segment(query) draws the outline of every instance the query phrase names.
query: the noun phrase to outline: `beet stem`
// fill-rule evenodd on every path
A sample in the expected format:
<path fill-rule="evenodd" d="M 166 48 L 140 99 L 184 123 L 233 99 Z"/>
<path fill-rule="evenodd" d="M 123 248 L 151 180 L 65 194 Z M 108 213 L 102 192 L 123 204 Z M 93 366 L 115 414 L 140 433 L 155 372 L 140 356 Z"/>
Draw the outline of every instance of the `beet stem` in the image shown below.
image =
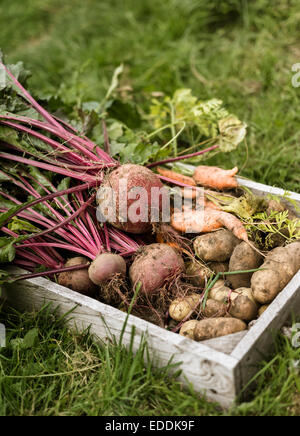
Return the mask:
<path fill-rule="evenodd" d="M 178 161 L 183 160 L 201 155 L 219 148 L 219 145 L 215 145 L 213 146 L 201 151 L 185 155 L 167 159 L 157 162 L 148 164 L 148 165 L 145 167 L 150 168 L 160 165 Z"/>

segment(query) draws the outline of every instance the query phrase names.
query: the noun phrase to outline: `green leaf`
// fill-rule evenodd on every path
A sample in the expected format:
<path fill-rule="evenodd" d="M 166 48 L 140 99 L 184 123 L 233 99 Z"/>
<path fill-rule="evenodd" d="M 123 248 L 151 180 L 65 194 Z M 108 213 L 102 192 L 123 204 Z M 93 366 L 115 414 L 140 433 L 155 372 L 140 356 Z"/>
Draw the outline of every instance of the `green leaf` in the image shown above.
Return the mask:
<path fill-rule="evenodd" d="M 5 182 L 10 181 L 10 180 L 9 176 L 2 171 L 0 171 L 0 182 Z"/>
<path fill-rule="evenodd" d="M 28 111 L 28 105 L 8 74 L 6 72 L 2 72 L 2 74 L 5 74 L 5 80 L 1 80 L 0 87 L 0 113 L 11 114 L 17 115 Z M 23 85 L 26 87 L 26 82 L 30 75 L 30 72 L 25 69 L 22 62 L 18 62 L 17 64 L 13 65 L 7 65 L 8 68 L 12 73 L 19 81 Z M 34 118 L 38 117 L 37 111 L 34 111 Z M 3 57 L 1 52 L 0 57 L 3 63 Z"/>
<path fill-rule="evenodd" d="M 206 138 L 213 140 L 217 140 L 220 145 L 220 151 L 228 152 L 236 148 L 239 143 L 244 139 L 246 132 L 246 125 L 240 121 L 235 116 L 230 114 L 223 106 L 222 101 L 214 98 L 203 102 L 193 95 L 191 89 L 177 89 L 171 98 L 168 96 L 162 99 L 154 99 L 150 108 L 149 120 L 157 131 L 157 134 L 164 142 L 169 141 L 175 134 L 180 133 L 180 141 L 185 144 L 189 144 L 195 147 Z M 204 158 L 211 157 L 213 153 L 209 153 L 202 157 L 189 161 L 196 164 Z"/>
<path fill-rule="evenodd" d="M 28 79 L 31 75 L 30 71 L 25 69 L 24 66 L 23 62 L 20 61 L 15 64 L 9 65 L 7 67 L 10 71 L 21 84 L 26 85 L 26 83 Z M 8 82 L 15 86 L 11 80 L 7 74 L 8 78 Z"/>
<path fill-rule="evenodd" d="M 57 191 L 62 191 L 68 189 L 70 187 L 70 183 L 71 181 L 70 177 L 65 177 L 67 178 L 63 178 L 59 184 L 57 186 Z M 62 197 L 64 197 L 67 202 L 68 200 L 68 195 L 66 195 Z"/>
<path fill-rule="evenodd" d="M 224 152 L 229 152 L 237 148 L 238 144 L 242 142 L 246 135 L 246 131 L 247 125 L 239 120 L 237 117 L 232 115 L 220 120 L 218 124 L 221 137 L 220 140 L 220 150 Z"/>
<path fill-rule="evenodd" d="M 20 140 L 19 142 L 19 137 L 17 131 L 9 127 L 8 127 L 1 125 L 0 128 L 0 140 L 1 140 L 8 143 L 12 145 L 19 146 Z"/>
<path fill-rule="evenodd" d="M 33 233 L 39 232 L 41 230 L 29 222 L 24 220 L 19 219 L 19 218 L 15 216 L 11 219 L 13 220 L 8 224 L 8 228 L 15 233 L 19 233 L 23 231 L 25 231 Z"/>
<path fill-rule="evenodd" d="M 124 68 L 122 63 L 115 70 L 113 74 L 112 80 L 109 88 L 105 97 L 105 100 L 108 100 L 116 88 L 118 87 L 119 83 L 119 75 L 122 74 Z"/>
<path fill-rule="evenodd" d="M 10 343 L 13 349 L 22 349 L 24 350 L 29 349 L 35 347 L 38 343 L 39 342 L 38 338 L 39 332 L 37 328 L 33 328 L 27 332 L 24 338 L 16 338 L 11 340 Z"/>
<path fill-rule="evenodd" d="M 16 251 L 14 245 L 16 240 L 15 238 L 1 237 L 0 240 L 0 263 L 9 263 L 13 261 L 15 257 Z"/>
<path fill-rule="evenodd" d="M 22 348 L 23 343 L 23 339 L 21 338 L 14 338 L 16 339 L 11 339 L 10 342 L 10 346 L 15 350 L 19 350 L 17 349 Z"/>
<path fill-rule="evenodd" d="M 65 177 L 67 178 L 63 178 L 59 184 L 57 186 L 57 191 L 62 191 L 68 189 L 70 187 L 70 183 L 71 181 L 70 177 Z"/>
<path fill-rule="evenodd" d="M 42 140 L 26 133 L 22 135 L 22 139 L 20 142 L 20 147 L 36 156 L 44 156 L 46 152 L 50 154 L 50 158 L 53 151 L 52 147 Z"/>
<path fill-rule="evenodd" d="M 4 224 L 5 222 L 14 216 L 26 205 L 26 206 L 31 204 L 31 200 L 27 202 L 20 205 L 16 205 L 12 207 L 6 212 L 1 213 L 0 216 L 0 229 Z"/>
<path fill-rule="evenodd" d="M 242 218 L 247 219 L 251 218 L 255 214 L 262 211 L 266 208 L 266 203 L 264 199 L 255 195 L 246 193 L 245 195 L 234 199 L 227 205 L 222 207 L 222 211 L 223 210 L 227 212 L 233 213 Z"/>
<path fill-rule="evenodd" d="M 10 208 L 15 206 L 15 203 L 12 201 L 7 199 L 0 195 L 0 208 L 9 209 L 10 209 Z"/>
<path fill-rule="evenodd" d="M 15 257 L 16 252 L 15 248 L 15 244 L 16 244 L 23 241 L 23 240 L 28 239 L 28 234 L 26 235 L 22 235 L 18 237 L 0 237 L 0 263 L 9 263 L 13 261 Z"/>
<path fill-rule="evenodd" d="M 37 328 L 33 328 L 27 332 L 23 340 L 23 343 L 22 348 L 27 349 L 34 347 L 38 342 L 38 337 L 39 333 Z"/>
<path fill-rule="evenodd" d="M 9 273 L 8 272 L 4 270 L 0 270 L 0 284 L 3 279 L 7 279 L 9 277 Z"/>
<path fill-rule="evenodd" d="M 29 172 L 34 179 L 50 191 L 53 192 L 54 192 L 53 186 L 50 180 L 50 172 L 48 177 L 46 177 L 45 173 L 43 173 L 36 167 L 30 166 L 29 168 Z M 44 189 L 43 192 L 45 195 Z"/>
<path fill-rule="evenodd" d="M 138 129 L 141 125 L 141 117 L 139 113 L 135 104 L 131 101 L 127 102 L 117 99 L 115 99 L 109 109 L 108 108 L 108 113 L 111 118 L 118 120 L 125 124 L 125 125 L 131 129 Z"/>
<path fill-rule="evenodd" d="M 113 121 L 111 125 L 107 128 L 109 138 L 111 141 L 115 141 L 122 137 L 124 133 L 125 127 L 121 122 L 117 121 Z"/>

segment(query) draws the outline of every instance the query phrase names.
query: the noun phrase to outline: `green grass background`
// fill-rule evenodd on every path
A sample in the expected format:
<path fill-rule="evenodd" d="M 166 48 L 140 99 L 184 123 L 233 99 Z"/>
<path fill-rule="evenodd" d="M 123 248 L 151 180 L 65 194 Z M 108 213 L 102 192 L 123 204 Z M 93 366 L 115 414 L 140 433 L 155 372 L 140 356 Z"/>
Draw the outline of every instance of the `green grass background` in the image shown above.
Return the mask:
<path fill-rule="evenodd" d="M 245 147 L 225 156 L 218 156 L 206 162 L 230 167 L 237 164 L 242 170 L 241 175 L 260 182 L 299 192 L 300 149 L 299 145 L 300 89 L 292 86 L 292 65 L 300 61 L 300 43 L 299 30 L 300 10 L 298 0 L 230 0 L 226 1 L 186 0 L 22 0 L 0 0 L 0 47 L 6 55 L 7 62 L 23 61 L 32 74 L 29 85 L 31 91 L 46 95 L 63 87 L 65 95 L 70 89 L 70 100 L 76 83 L 77 95 L 84 100 L 99 100 L 105 95 L 113 70 L 122 62 L 126 69 L 121 84 L 132 86 L 136 93 L 148 94 L 153 91 L 173 92 L 179 87 L 190 87 L 200 99 L 216 97 L 222 99 L 227 108 L 248 123 L 248 160 Z M 14 342 L 0 352 L 0 415 L 74 415 L 78 414 L 105 415 L 180 415 L 225 414 L 217 406 L 207 403 L 191 390 L 185 392 L 175 378 L 167 378 L 168 368 L 159 371 L 144 363 L 142 353 L 136 357 L 117 346 L 99 346 L 92 342 L 88 334 L 71 334 L 45 310 L 41 314 L 24 315 L 1 310 L 0 322 L 6 322 L 10 339 L 23 338 L 31 328 L 38 328 L 38 338 L 28 350 Z M 250 401 L 235 407 L 227 413 L 236 415 L 281 414 L 300 414 L 300 382 L 298 369 L 293 362 L 300 359 L 300 350 L 292 347 L 288 339 L 279 336 L 273 360 L 261 367 L 257 388 Z"/>

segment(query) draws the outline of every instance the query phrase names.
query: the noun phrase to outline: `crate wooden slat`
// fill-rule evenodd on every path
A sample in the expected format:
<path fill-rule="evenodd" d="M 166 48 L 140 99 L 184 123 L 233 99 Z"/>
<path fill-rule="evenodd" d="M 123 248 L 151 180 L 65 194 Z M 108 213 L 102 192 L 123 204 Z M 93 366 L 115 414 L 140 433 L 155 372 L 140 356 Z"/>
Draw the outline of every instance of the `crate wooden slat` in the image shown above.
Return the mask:
<path fill-rule="evenodd" d="M 162 329 L 130 314 L 123 339 L 124 346 L 129 344 L 133 325 L 135 329 L 134 349 L 138 347 L 141 339 L 145 334 L 150 349 L 158 366 L 166 365 L 173 355 L 173 362 L 179 363 L 182 370 L 181 380 L 185 385 L 187 378 L 193 385 L 195 390 L 205 394 L 208 399 L 219 402 L 223 407 L 229 407 L 235 400 L 254 373 L 257 365 L 272 349 L 273 335 L 273 330 L 281 327 L 292 315 L 300 315 L 300 271 L 278 296 L 263 315 L 259 318 L 253 327 L 246 332 L 239 333 L 225 337 L 199 343 Z M 43 278 L 35 278 L 6 286 L 1 296 L 7 304 L 21 310 L 31 311 L 40 309 L 47 303 L 52 303 L 53 308 L 58 308 L 58 314 L 64 314 L 72 309 L 68 323 L 80 330 L 90 327 L 90 332 L 103 341 L 107 340 L 113 335 L 118 339 L 126 318 L 126 314 L 112 307 L 85 296 L 79 294 Z M 239 179 L 241 184 L 262 195 L 269 193 L 282 196 L 286 193 L 280 189 L 256 183 L 249 180 Z M 300 195 L 295 193 L 289 193 L 289 197 L 300 205 Z"/>
<path fill-rule="evenodd" d="M 125 345 L 130 343 L 132 327 L 135 326 L 135 335 L 134 350 L 138 347 L 142 336 L 146 334 L 148 345 L 159 365 L 165 365 L 173 356 L 173 362 L 181 362 L 181 369 L 183 370 L 182 381 L 185 382 L 185 376 L 201 391 L 206 391 L 209 398 L 216 400 L 226 407 L 234 399 L 235 395 L 234 375 L 237 359 L 214 350 L 207 346 L 197 343 L 172 332 L 166 331 L 134 316 L 129 317 L 123 340 Z M 126 317 L 125 313 L 88 297 L 79 294 L 42 278 L 36 278 L 21 282 L 17 282 L 6 287 L 3 295 L 9 305 L 17 309 L 30 311 L 39 309 L 49 302 L 59 309 L 58 314 L 62 315 L 73 309 L 69 323 L 80 330 L 90 327 L 91 333 L 105 341 L 113 335 L 119 338 Z"/>

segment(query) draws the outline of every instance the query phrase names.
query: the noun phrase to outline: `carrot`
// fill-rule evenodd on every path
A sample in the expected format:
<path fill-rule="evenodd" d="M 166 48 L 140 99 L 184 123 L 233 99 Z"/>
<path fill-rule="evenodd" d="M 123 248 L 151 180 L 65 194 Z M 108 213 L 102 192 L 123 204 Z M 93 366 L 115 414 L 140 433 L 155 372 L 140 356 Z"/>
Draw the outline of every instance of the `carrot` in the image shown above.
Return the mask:
<path fill-rule="evenodd" d="M 194 172 L 193 177 L 196 183 L 205 186 L 221 190 L 235 188 L 239 185 L 235 177 L 239 169 L 236 167 L 231 170 L 225 170 L 217 167 L 211 166 L 198 166 Z"/>
<path fill-rule="evenodd" d="M 163 243 L 168 245 L 180 251 L 181 249 L 179 245 L 173 242 L 167 241 L 163 238 L 162 234 L 157 234 L 156 237 L 156 242 L 159 243 Z"/>
<path fill-rule="evenodd" d="M 191 199 L 192 200 L 197 198 L 199 191 L 195 190 L 197 189 L 189 188 L 181 188 L 181 191 L 183 198 L 187 199 Z"/>
<path fill-rule="evenodd" d="M 221 208 L 213 202 L 202 195 L 201 191 L 199 191 L 191 187 L 191 188 L 185 187 L 187 188 L 181 188 L 182 197 L 185 199 L 190 200 L 195 200 L 197 204 L 202 204 L 202 200 L 203 201 L 203 205 L 205 208 L 209 208 L 217 210 L 221 210 Z"/>
<path fill-rule="evenodd" d="M 171 225 L 176 230 L 183 233 L 207 233 L 218 229 L 224 226 L 234 234 L 239 239 L 248 242 L 248 235 L 243 225 L 239 219 L 230 213 L 219 211 L 209 208 L 205 208 L 204 211 L 190 210 L 182 212 L 175 212 L 171 218 Z"/>
<path fill-rule="evenodd" d="M 184 184 L 192 186 L 196 186 L 196 184 L 195 180 L 191 177 L 186 176 L 171 170 L 166 169 L 161 167 L 158 167 L 157 170 L 159 174 L 172 180 L 177 181 Z"/>
<path fill-rule="evenodd" d="M 178 244 L 180 243 L 173 242 L 169 240 L 168 241 L 168 237 L 164 238 L 162 233 L 157 233 L 156 236 L 156 242 L 159 243 L 166 244 L 179 251 L 191 257 L 191 252 L 183 247 L 184 243 L 180 245 Z M 178 239 L 181 238 L 181 239 L 183 238 L 179 235 L 178 234 Z"/>
<path fill-rule="evenodd" d="M 244 240 L 242 241 L 248 242 L 248 237 L 247 232 L 244 227 L 241 221 L 235 216 L 229 213 L 225 212 L 218 212 L 218 220 L 229 230 L 239 239 Z"/>
<path fill-rule="evenodd" d="M 176 212 L 172 215 L 171 220 L 171 224 L 174 229 L 180 232 L 185 233 L 207 233 L 222 227 L 222 224 L 217 220 L 213 210 L 206 209 L 205 211 L 190 210 L 182 212 Z"/>

